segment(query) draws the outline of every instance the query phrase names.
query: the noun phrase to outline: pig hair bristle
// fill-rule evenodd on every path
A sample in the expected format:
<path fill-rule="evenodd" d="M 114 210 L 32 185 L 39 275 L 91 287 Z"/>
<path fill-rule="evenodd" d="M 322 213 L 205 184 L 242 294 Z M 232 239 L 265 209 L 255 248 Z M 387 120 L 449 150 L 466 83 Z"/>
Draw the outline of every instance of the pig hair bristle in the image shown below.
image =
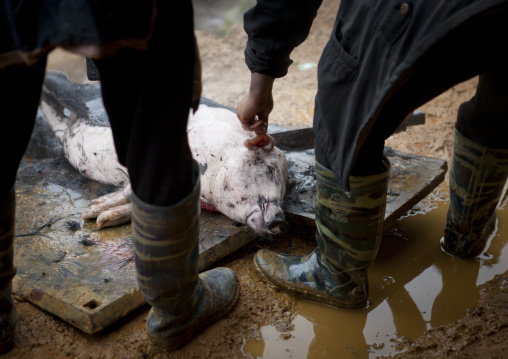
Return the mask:
<path fill-rule="evenodd" d="M 123 268 L 129 264 L 133 261 L 134 261 L 134 255 L 132 255 L 132 256 L 123 261 L 119 262 L 120 266 L 118 269 L 122 269 Z"/>
<path fill-rule="evenodd" d="M 72 221 L 68 221 L 65 223 L 65 227 L 70 231 L 75 231 L 81 228 L 80 225 L 80 223 L 76 221 L 74 221 L 70 220 Z"/>
<path fill-rule="evenodd" d="M 85 246 L 92 246 L 97 244 L 96 242 L 88 238 L 88 236 L 84 236 L 80 238 L 79 243 Z"/>

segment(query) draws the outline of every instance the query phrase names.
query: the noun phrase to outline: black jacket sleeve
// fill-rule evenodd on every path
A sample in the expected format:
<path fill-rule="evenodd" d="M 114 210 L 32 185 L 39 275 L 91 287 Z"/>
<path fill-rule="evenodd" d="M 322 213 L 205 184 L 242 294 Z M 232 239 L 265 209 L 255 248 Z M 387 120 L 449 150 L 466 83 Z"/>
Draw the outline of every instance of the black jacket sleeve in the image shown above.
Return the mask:
<path fill-rule="evenodd" d="M 245 61 L 251 72 L 255 72 L 277 78 L 285 76 L 292 61 L 290 57 L 291 52 L 307 38 L 313 21 L 323 0 L 258 0 L 256 5 L 244 14 L 244 28 L 248 36 L 248 40 L 245 52 Z"/>

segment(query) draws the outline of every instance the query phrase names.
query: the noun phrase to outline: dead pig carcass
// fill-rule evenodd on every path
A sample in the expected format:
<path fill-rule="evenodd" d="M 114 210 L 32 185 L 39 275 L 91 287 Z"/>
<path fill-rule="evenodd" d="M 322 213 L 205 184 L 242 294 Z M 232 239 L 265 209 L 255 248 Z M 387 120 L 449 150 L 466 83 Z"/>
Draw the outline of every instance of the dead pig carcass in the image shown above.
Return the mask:
<path fill-rule="evenodd" d="M 271 150 L 260 149 L 248 150 L 243 143 L 255 135 L 243 130 L 234 112 L 212 101 L 204 99 L 197 112 L 189 114 L 188 135 L 193 156 L 201 167 L 201 200 L 204 207 L 210 209 L 216 209 L 231 219 L 247 225 L 256 233 L 263 236 L 277 234 L 286 230 L 287 226 L 282 208 L 288 174 L 285 155 L 276 146 Z M 63 73 L 47 71 L 40 107 L 47 122 L 63 146 L 65 155 L 71 164 L 85 176 L 105 184 L 111 184 L 120 188 L 120 190 L 93 201 L 94 203 L 83 215 L 84 219 L 97 218 L 97 223 L 100 228 L 130 222 L 130 191 L 127 170 L 118 162 L 107 115 L 102 102 L 100 84 L 79 84 L 70 82 Z"/>

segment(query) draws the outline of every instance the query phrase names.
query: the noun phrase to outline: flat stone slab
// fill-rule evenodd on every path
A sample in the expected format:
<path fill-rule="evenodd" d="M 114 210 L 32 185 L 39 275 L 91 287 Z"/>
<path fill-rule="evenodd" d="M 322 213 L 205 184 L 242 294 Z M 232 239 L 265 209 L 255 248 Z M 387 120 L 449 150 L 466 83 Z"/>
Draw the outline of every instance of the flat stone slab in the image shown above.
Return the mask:
<path fill-rule="evenodd" d="M 96 333 L 145 303 L 138 289 L 135 271 L 131 241 L 131 225 L 126 225 L 97 230 L 94 222 L 81 220 L 81 214 L 94 198 L 105 194 L 115 189 L 83 177 L 65 159 L 60 145 L 44 121 L 39 116 L 29 148 L 19 168 L 16 188 L 17 206 L 15 252 L 15 264 L 18 272 L 13 281 L 13 291 L 42 309 L 51 313 L 87 333 Z M 434 189 L 443 179 L 447 168 L 444 161 L 392 152 L 388 154 L 392 164 L 386 224 L 388 226 Z M 219 213 L 203 210 L 201 216 L 199 269 L 203 269 L 255 239 L 250 231 L 236 226 L 232 220 Z M 292 178 L 285 201 L 285 208 L 288 220 L 314 226 L 314 201 L 315 197 L 314 156 L 313 151 L 286 153 Z"/>

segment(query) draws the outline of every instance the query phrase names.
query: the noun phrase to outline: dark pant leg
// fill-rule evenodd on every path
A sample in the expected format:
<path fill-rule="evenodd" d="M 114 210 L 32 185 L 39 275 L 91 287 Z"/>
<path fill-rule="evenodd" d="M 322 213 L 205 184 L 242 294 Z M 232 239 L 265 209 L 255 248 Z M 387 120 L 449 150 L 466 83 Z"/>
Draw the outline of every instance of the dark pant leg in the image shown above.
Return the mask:
<path fill-rule="evenodd" d="M 503 149 L 508 148 L 506 137 L 508 133 L 508 86 L 508 70 L 504 67 L 495 67 L 490 71 L 480 75 L 476 93 L 471 100 L 462 104 L 458 111 L 458 118 L 456 126 L 459 133 L 477 143 L 490 148 Z M 378 168 L 381 162 L 385 138 L 388 137 L 383 129 L 376 124 L 364 144 L 359 150 L 352 174 L 361 176 L 379 173 Z M 392 118 L 403 118 L 403 113 L 396 112 L 396 107 L 392 105 L 396 102 L 392 101 L 387 107 L 392 110 L 384 112 Z M 320 152 L 316 148 L 316 159 Z"/>
<path fill-rule="evenodd" d="M 191 193 L 197 177 L 192 162 L 192 157 L 186 134 L 187 121 L 192 102 L 195 46 L 193 28 L 191 3 L 183 2 L 175 5 L 178 9 L 172 9 L 171 15 L 178 14 L 178 20 L 171 18 L 168 10 L 159 5 L 157 18 L 148 51 L 140 51 L 125 49 L 110 58 L 95 61 L 101 77 L 104 103 L 110 119 L 115 143 L 120 162 L 128 168 L 132 189 L 139 199 L 153 205 L 168 206 L 180 201 Z"/>
<path fill-rule="evenodd" d="M 366 176 L 380 174 L 383 170 L 382 162 L 384 147 L 384 136 L 377 136 L 376 133 L 371 133 L 365 143 L 358 152 L 355 164 L 353 167 L 351 175 L 356 176 Z M 324 151 L 320 146 L 319 140 L 315 142 L 315 155 L 316 159 L 320 164 L 328 169 L 331 169 L 331 165 Z"/>
<path fill-rule="evenodd" d="M 489 148 L 498 149 L 508 149 L 508 138 L 508 68 L 499 66 L 486 73 L 480 75 L 475 96 L 469 101 L 462 104 L 459 108 L 457 119 L 456 127 L 459 133 L 476 143 Z"/>
<path fill-rule="evenodd" d="M 2 169 L 0 179 L 0 197 L 8 192 L 13 186 L 15 182 L 18 167 L 30 139 L 37 112 L 45 70 L 46 60 L 44 59 L 33 66 L 17 65 L 10 66 L 0 71 L 0 107 L 2 112 L 0 122 L 1 127 L 0 152 L 2 155 Z"/>
<path fill-rule="evenodd" d="M 469 101 L 462 104 L 458 111 L 456 127 L 461 134 L 474 142 L 489 148 L 500 149 L 508 149 L 508 141 L 506 137 L 508 133 L 508 86 L 508 69 L 501 66 L 496 66 L 492 70 L 480 75 L 475 96 Z M 384 140 L 387 136 L 384 130 L 376 124 L 364 144 L 360 149 L 352 173 L 354 175 L 365 175 L 376 174 L 378 169 L 384 147 Z M 390 101 L 387 107 L 391 110 L 383 113 L 393 118 L 403 118 L 403 114 L 396 112 L 395 101 Z M 316 159 L 318 151 L 316 149 Z"/>

